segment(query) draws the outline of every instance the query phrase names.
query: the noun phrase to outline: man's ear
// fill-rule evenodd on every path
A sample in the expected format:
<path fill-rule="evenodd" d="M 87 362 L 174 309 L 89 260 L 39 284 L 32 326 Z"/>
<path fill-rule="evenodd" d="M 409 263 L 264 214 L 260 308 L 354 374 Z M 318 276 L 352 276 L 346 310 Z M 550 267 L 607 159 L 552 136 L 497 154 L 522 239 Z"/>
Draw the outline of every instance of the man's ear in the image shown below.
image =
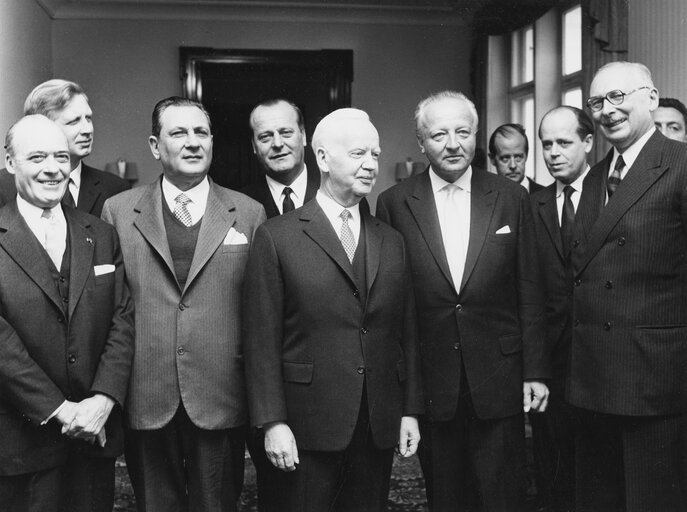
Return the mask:
<path fill-rule="evenodd" d="M 155 159 L 158 160 L 160 159 L 159 147 L 159 143 L 158 138 L 152 135 L 151 135 L 148 140 L 149 146 L 152 153 Z"/>
<path fill-rule="evenodd" d="M 303 145 L 304 147 L 307 146 L 307 137 L 305 131 L 306 130 L 301 130 L 302 135 L 303 139 Z"/>
<path fill-rule="evenodd" d="M 328 156 L 327 152 L 325 148 L 320 146 L 315 151 L 316 161 L 321 172 L 327 173 L 329 172 L 328 161 Z"/>
<path fill-rule="evenodd" d="M 5 164 L 7 171 L 11 174 L 15 174 L 14 165 L 14 160 L 12 156 L 8 153 L 7 153 L 5 157 Z"/>
<path fill-rule="evenodd" d="M 585 138 L 584 140 L 585 144 L 585 152 L 588 154 L 592 151 L 593 143 L 594 139 L 592 134 L 588 134 Z"/>

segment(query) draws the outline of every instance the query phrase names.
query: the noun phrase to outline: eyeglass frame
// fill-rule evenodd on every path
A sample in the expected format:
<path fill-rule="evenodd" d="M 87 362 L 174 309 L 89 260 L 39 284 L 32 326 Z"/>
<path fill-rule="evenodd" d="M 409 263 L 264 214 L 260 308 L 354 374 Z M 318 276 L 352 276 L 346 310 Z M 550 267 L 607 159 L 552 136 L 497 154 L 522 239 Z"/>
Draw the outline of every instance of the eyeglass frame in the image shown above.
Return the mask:
<path fill-rule="evenodd" d="M 627 96 L 642 89 L 650 89 L 653 87 L 647 86 L 643 86 L 627 92 L 625 92 L 619 89 L 615 89 L 607 93 L 603 96 L 598 96 L 592 97 L 587 100 L 587 107 L 593 112 L 600 112 L 603 108 L 603 104 L 604 100 L 608 101 L 612 105 L 616 106 L 621 105 L 624 101 L 625 96 Z M 620 97 L 620 100 L 616 102 L 608 96 L 615 93 L 619 93 Z M 593 105 L 598 105 L 598 108 L 594 108 Z"/>

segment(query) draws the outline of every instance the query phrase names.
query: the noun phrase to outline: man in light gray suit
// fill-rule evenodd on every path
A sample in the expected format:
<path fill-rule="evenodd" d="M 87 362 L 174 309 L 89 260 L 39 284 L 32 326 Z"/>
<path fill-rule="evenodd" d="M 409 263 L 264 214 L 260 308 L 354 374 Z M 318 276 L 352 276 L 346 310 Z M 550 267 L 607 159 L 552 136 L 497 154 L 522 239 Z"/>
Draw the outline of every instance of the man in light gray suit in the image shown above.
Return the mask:
<path fill-rule="evenodd" d="M 120 236 L 128 282 L 134 299 L 136 320 L 136 344 L 127 411 L 128 426 L 126 456 L 139 511 L 235 511 L 243 480 L 244 437 L 247 416 L 241 340 L 241 291 L 244 269 L 255 230 L 266 218 L 262 205 L 239 193 L 217 186 L 207 176 L 212 156 L 212 136 L 209 116 L 200 103 L 177 97 L 164 99 L 155 106 L 149 143 L 153 156 L 162 163 L 163 177 L 150 185 L 128 191 L 106 201 L 102 217 L 114 225 Z"/>

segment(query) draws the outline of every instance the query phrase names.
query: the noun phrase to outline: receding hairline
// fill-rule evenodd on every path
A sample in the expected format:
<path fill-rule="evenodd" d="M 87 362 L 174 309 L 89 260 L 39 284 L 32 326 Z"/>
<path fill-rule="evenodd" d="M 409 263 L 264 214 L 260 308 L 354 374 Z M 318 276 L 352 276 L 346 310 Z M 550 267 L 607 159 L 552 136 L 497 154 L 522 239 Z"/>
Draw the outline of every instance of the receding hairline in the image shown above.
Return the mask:
<path fill-rule="evenodd" d="M 422 140 L 422 129 L 424 125 L 425 116 L 427 108 L 434 103 L 445 100 L 455 100 L 466 105 L 473 118 L 473 127 L 476 132 L 479 126 L 479 117 L 474 103 L 462 92 L 450 90 L 444 90 L 430 95 L 420 101 L 417 106 L 414 114 L 416 135 L 418 140 Z"/>
<path fill-rule="evenodd" d="M 592 79 L 592 83 L 602 73 L 611 71 L 615 68 L 622 68 L 631 69 L 640 80 L 639 81 L 654 89 L 655 87 L 651 73 L 651 72 L 647 66 L 639 62 L 619 61 L 613 61 L 602 66 L 597 70 Z"/>
<path fill-rule="evenodd" d="M 34 129 L 38 126 L 42 125 L 50 129 L 54 129 L 55 133 L 59 133 L 64 140 L 65 144 L 65 150 L 69 151 L 67 137 L 57 124 L 45 115 L 41 114 L 29 114 L 18 119 L 8 130 L 5 137 L 5 149 L 10 156 L 14 157 L 16 154 L 16 146 L 17 134 L 23 134 L 22 130 L 32 128 Z M 26 128 L 24 125 L 28 125 Z"/>

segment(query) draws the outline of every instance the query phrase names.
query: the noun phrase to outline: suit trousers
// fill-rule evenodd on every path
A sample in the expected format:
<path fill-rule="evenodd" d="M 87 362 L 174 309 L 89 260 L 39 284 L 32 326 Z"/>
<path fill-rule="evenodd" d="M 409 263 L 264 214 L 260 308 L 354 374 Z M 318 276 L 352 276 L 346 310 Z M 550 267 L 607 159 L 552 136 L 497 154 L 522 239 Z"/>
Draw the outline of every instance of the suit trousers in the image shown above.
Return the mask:
<path fill-rule="evenodd" d="M 681 415 L 648 417 L 633 417 L 609 415 L 580 410 L 581 425 L 576 438 L 577 489 L 576 493 L 577 511 L 581 512 L 624 511 L 628 512 L 669 511 L 674 512 L 687 510 L 687 495 L 680 482 L 680 471 L 686 455 L 680 440 Z"/>
<path fill-rule="evenodd" d="M 393 449 L 379 449 L 375 447 L 369 426 L 369 417 L 367 400 L 363 398 L 353 437 L 345 451 L 334 452 L 299 450 L 299 463 L 296 470 L 291 472 L 278 471 L 275 480 L 270 480 L 270 485 L 266 490 L 270 495 L 270 503 L 280 503 L 280 512 L 382 512 L 386 509 L 393 458 Z M 366 397 L 366 390 L 364 385 L 362 397 Z"/>
<path fill-rule="evenodd" d="M 215 430 L 205 430 L 194 425 L 189 418 L 181 402 L 172 420 L 161 429 L 148 431 L 131 429 L 127 431 L 125 440 L 127 464 L 139 512 L 224 512 L 236 510 L 243 483 L 245 444 L 245 427 Z"/>
<path fill-rule="evenodd" d="M 450 421 L 434 422 L 424 420 L 421 424 L 421 441 L 419 449 L 420 460 L 425 480 L 429 508 L 433 512 L 478 511 L 518 511 L 524 509 L 525 479 L 525 438 L 523 413 L 503 418 L 482 420 L 476 417 L 463 368 L 461 380 L 461 391 L 455 416 Z"/>
<path fill-rule="evenodd" d="M 4 512 L 111 512 L 114 504 L 114 480 L 115 458 L 105 458 L 85 457 L 77 453 L 71 453 L 64 465 L 42 471 L 17 476 L 0 476 L 0 509 Z"/>

